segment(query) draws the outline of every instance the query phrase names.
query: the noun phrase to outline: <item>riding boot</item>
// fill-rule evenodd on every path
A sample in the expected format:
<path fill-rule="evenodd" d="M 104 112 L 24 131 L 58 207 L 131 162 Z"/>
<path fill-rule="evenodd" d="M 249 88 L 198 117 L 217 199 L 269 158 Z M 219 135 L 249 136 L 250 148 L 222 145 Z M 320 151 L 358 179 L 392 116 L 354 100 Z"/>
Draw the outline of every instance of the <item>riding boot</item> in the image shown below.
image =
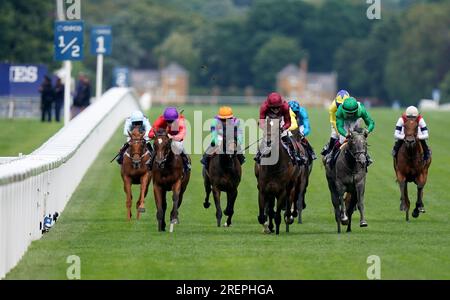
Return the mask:
<path fill-rule="evenodd" d="M 426 140 L 420 140 L 424 153 L 424 157 L 423 158 L 424 162 L 428 161 L 431 155 L 431 152 L 427 144 Z"/>
<path fill-rule="evenodd" d="M 289 149 L 289 152 L 290 154 L 298 165 L 301 165 L 305 160 L 303 156 L 301 155 L 300 154 L 295 147 L 294 144 L 293 140 L 288 136 L 283 136 L 285 137 L 282 137 L 283 142 L 287 144 Z"/>
<path fill-rule="evenodd" d="M 203 164 L 205 169 L 208 170 L 209 166 L 209 162 L 210 158 L 212 155 L 210 155 L 205 152 L 202 157 L 201 162 L 200 160 L 201 164 Z"/>
<path fill-rule="evenodd" d="M 321 155 L 325 156 L 326 155 L 332 150 L 335 144 L 338 140 L 338 139 L 331 137 L 330 138 L 328 145 L 322 150 Z"/>
<path fill-rule="evenodd" d="M 392 152 L 392 156 L 395 157 L 396 157 L 398 152 L 400 148 L 403 143 L 403 140 L 400 139 L 396 141 L 393 148 Z"/>
<path fill-rule="evenodd" d="M 245 162 L 245 156 L 242 154 L 237 154 L 237 158 L 238 158 L 240 164 L 243 165 Z"/>
<path fill-rule="evenodd" d="M 116 161 L 120 166 L 123 162 L 123 158 L 124 154 L 127 149 L 129 145 L 128 143 L 125 143 L 121 148 L 119 151 L 119 155 Z"/>
<path fill-rule="evenodd" d="M 185 171 L 190 171 L 191 169 L 191 165 L 189 159 L 185 153 L 183 151 L 180 155 L 183 160 Z"/>
<path fill-rule="evenodd" d="M 306 138 L 302 141 L 304 141 L 305 148 L 308 154 L 311 159 L 312 160 L 316 160 L 317 158 L 317 157 L 311 145 L 307 139 Z"/>
<path fill-rule="evenodd" d="M 335 143 L 335 145 L 332 149 L 330 154 L 329 155 L 327 159 L 327 163 L 329 163 L 331 167 L 334 167 L 334 165 L 336 161 L 337 155 L 339 151 L 340 147 L 340 144 Z"/>

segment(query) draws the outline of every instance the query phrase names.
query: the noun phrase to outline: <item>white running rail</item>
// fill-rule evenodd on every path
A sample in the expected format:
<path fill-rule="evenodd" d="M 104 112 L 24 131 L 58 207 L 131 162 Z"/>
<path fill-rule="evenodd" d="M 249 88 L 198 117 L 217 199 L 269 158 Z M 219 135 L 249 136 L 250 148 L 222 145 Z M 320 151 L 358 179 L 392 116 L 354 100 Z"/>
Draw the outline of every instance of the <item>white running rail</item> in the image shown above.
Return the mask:
<path fill-rule="evenodd" d="M 38 239 L 42 236 L 40 226 L 45 216 L 56 212 L 61 213 L 84 175 L 100 151 L 126 117 L 134 110 L 139 109 L 137 98 L 128 88 L 113 88 L 106 92 L 102 97 L 87 108 L 39 148 L 30 155 L 0 165 L 0 279 L 4 278 L 7 273 L 18 263 L 32 241 Z"/>

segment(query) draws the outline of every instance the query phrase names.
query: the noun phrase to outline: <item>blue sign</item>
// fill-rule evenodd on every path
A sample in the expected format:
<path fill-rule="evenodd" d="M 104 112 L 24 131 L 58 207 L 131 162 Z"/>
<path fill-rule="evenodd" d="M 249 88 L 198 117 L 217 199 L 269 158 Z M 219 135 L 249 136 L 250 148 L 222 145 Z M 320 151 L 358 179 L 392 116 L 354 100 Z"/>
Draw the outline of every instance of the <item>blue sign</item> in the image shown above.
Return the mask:
<path fill-rule="evenodd" d="M 90 53 L 93 55 L 103 54 L 104 55 L 112 55 L 112 31 L 111 26 L 94 26 L 91 31 L 90 46 Z"/>
<path fill-rule="evenodd" d="M 130 80 L 129 69 L 124 67 L 115 67 L 113 71 L 113 86 L 116 87 L 129 87 L 130 85 Z"/>
<path fill-rule="evenodd" d="M 61 61 L 68 60 L 73 60 L 77 61 L 83 59 L 83 21 L 55 21 L 54 30 L 54 38 L 55 60 Z"/>
<path fill-rule="evenodd" d="M 7 64 L 0 64 L 0 95 L 25 96 L 39 96 L 39 88 L 44 79 L 44 76 L 47 75 L 48 70 L 45 65 Z"/>

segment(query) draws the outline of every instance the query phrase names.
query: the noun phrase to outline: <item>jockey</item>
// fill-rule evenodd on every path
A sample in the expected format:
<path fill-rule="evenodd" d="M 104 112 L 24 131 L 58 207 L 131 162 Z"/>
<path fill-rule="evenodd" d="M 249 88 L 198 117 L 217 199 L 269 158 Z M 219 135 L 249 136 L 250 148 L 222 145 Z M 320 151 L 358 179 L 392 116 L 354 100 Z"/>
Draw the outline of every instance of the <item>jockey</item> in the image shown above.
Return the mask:
<path fill-rule="evenodd" d="M 339 135 L 337 131 L 336 122 L 336 113 L 339 107 L 345 100 L 346 99 L 350 97 L 349 93 L 345 90 L 340 90 L 337 94 L 335 98 L 329 107 L 329 118 L 331 125 L 331 136 L 328 145 L 324 147 L 324 148 L 321 153 L 321 154 L 325 156 L 326 155 L 331 151 L 336 143 L 339 139 Z"/>
<path fill-rule="evenodd" d="M 233 130 L 234 140 L 236 144 L 237 157 L 241 165 L 245 162 L 245 158 L 241 151 L 243 140 L 243 134 L 242 129 L 240 125 L 240 120 L 233 116 L 232 108 L 225 106 L 220 108 L 218 113 L 213 120 L 211 124 L 211 134 L 212 138 L 210 146 L 206 150 L 202 158 L 201 163 L 206 167 L 204 168 L 208 170 L 209 160 L 213 155 L 215 148 L 222 144 L 224 136 L 226 136 L 226 132 L 227 128 Z"/>
<path fill-rule="evenodd" d="M 394 135 L 396 142 L 393 149 L 392 154 L 395 158 L 400 148 L 403 143 L 405 137 L 404 130 L 404 122 L 408 119 L 412 118 L 418 120 L 418 137 L 422 145 L 424 152 L 424 156 L 423 158 L 425 162 L 430 158 L 431 152 L 426 142 L 429 136 L 428 129 L 425 121 L 415 106 L 409 106 L 406 110 L 404 114 L 398 119 L 395 130 Z"/>
<path fill-rule="evenodd" d="M 123 161 L 123 156 L 125 152 L 129 145 L 128 143 L 130 139 L 129 133 L 135 128 L 133 127 L 139 126 L 139 130 L 144 133 L 145 133 L 144 138 L 146 140 L 148 149 L 151 153 L 153 150 L 151 144 L 149 143 L 148 134 L 151 129 L 152 128 L 148 119 L 144 115 L 141 111 L 134 111 L 125 121 L 123 132 L 124 136 L 127 136 L 127 141 L 122 147 L 119 151 L 119 155 L 116 161 L 121 165 Z"/>
<path fill-rule="evenodd" d="M 179 113 L 175 107 L 167 107 L 164 111 L 163 115 L 159 116 L 157 120 L 154 122 L 153 127 L 150 131 L 148 137 L 153 140 L 156 136 L 157 131 L 161 128 L 166 129 L 168 133 L 168 137 L 172 140 L 171 144 L 172 146 L 172 150 L 175 154 L 179 154 L 182 158 L 184 165 L 185 170 L 190 170 L 191 166 L 188 158 L 185 152 L 183 144 L 184 139 L 186 134 L 185 117 Z M 153 161 L 154 157 L 153 155 L 151 164 Z"/>
<path fill-rule="evenodd" d="M 330 159 L 333 159 L 336 153 L 340 147 L 345 141 L 350 131 L 354 130 L 359 127 L 359 119 L 362 118 L 366 125 L 369 133 L 372 132 L 375 126 L 375 123 L 366 110 L 363 104 L 359 102 L 354 98 L 350 97 L 345 100 L 343 104 L 339 106 L 336 115 L 336 127 L 339 134 L 340 134 L 339 139 L 332 151 L 332 155 L 330 155 Z M 372 164 L 372 161 L 370 157 L 367 153 L 368 165 Z"/>
<path fill-rule="evenodd" d="M 261 128 L 264 128 L 264 123 L 261 121 L 267 118 L 274 119 L 281 119 L 282 128 L 280 128 L 281 134 L 281 139 L 284 143 L 288 145 L 290 154 L 296 160 L 299 165 L 301 164 L 303 160 L 298 153 L 291 138 L 291 134 L 288 129 L 291 127 L 291 122 L 290 109 L 288 103 L 282 99 L 281 95 L 275 92 L 272 92 L 263 103 L 260 108 L 260 124 L 259 124 Z M 259 149 L 254 160 L 258 163 L 260 162 L 261 153 Z"/>
<path fill-rule="evenodd" d="M 306 137 L 310 132 L 310 124 L 308 115 L 307 110 L 303 107 L 296 101 L 289 101 L 288 103 L 290 107 L 291 117 L 291 127 L 288 129 L 291 131 L 298 129 L 302 137 L 302 144 L 304 145 L 307 152 L 312 161 L 313 160 L 317 159 L 313 149 Z"/>

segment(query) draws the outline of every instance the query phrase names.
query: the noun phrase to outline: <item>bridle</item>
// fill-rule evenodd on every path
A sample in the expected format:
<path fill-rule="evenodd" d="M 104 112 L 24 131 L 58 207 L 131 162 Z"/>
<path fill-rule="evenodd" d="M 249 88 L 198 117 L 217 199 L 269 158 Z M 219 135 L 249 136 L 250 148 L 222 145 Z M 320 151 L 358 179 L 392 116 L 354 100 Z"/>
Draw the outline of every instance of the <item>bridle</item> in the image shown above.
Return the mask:
<path fill-rule="evenodd" d="M 366 154 L 367 156 L 367 145 L 365 144 L 365 149 L 361 151 L 352 151 L 350 145 L 354 143 L 353 138 L 354 137 L 350 137 L 348 150 L 347 148 L 345 151 L 345 154 L 349 155 L 354 162 L 358 163 L 363 167 L 365 167 L 367 163 Z M 364 159 L 360 159 L 361 156 L 364 156 Z M 364 140 L 363 142 L 364 144 L 366 142 Z"/>
<path fill-rule="evenodd" d="M 156 145 L 155 148 L 155 161 L 158 167 L 158 168 L 162 169 L 165 168 L 165 165 L 168 159 L 171 152 L 171 139 L 169 139 L 169 140 L 162 151 L 164 151 L 164 155 L 163 155 L 162 159 L 158 158 L 158 152 L 156 149 Z M 156 140 L 155 143 L 158 143 L 160 146 L 162 143 L 162 139 L 161 137 L 166 135 L 158 135 Z"/>
<path fill-rule="evenodd" d="M 150 154 L 150 151 L 147 149 L 141 156 L 140 153 L 135 152 L 130 154 L 129 151 L 130 150 L 132 145 L 141 144 L 141 145 L 144 149 L 145 145 L 145 139 L 139 139 L 131 138 L 129 142 L 128 143 L 129 146 L 125 154 L 128 157 L 132 160 L 133 168 L 136 169 L 140 168 L 142 160 L 146 155 Z M 136 155 L 139 156 L 139 160 L 134 158 Z"/>

